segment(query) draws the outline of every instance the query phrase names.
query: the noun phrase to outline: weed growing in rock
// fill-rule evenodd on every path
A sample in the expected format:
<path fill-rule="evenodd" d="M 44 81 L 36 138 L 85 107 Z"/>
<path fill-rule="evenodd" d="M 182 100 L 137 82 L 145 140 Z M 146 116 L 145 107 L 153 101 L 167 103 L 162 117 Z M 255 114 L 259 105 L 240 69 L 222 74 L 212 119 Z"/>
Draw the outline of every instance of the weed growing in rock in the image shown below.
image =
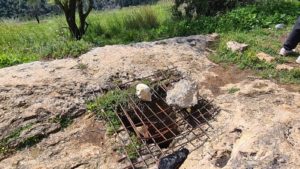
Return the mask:
<path fill-rule="evenodd" d="M 62 129 L 67 128 L 71 123 L 72 125 L 73 120 L 69 117 L 65 117 L 57 116 L 55 118 L 50 120 L 52 123 L 56 123 L 60 124 L 60 125 Z"/>
<path fill-rule="evenodd" d="M 24 148 L 31 147 L 35 145 L 41 141 L 45 136 L 41 135 L 38 135 L 34 136 L 27 138 L 18 145 L 17 149 L 20 150 Z"/>
<path fill-rule="evenodd" d="M 1 160 L 1 156 L 7 154 L 8 154 L 9 150 L 9 149 L 8 145 L 4 142 L 0 141 L 0 158 Z"/>
<path fill-rule="evenodd" d="M 122 106 L 127 107 L 128 102 L 129 98 L 133 96 L 135 91 L 134 88 L 130 88 L 126 90 L 122 90 L 116 89 L 108 92 L 104 95 L 99 97 L 94 101 L 90 102 L 87 106 L 89 110 L 96 113 L 99 118 L 110 121 L 110 123 L 107 123 L 107 130 L 108 134 L 112 134 L 114 130 L 114 129 L 118 129 L 120 127 L 121 123 L 118 118 L 114 112 L 117 111 L 119 105 L 124 105 Z"/>
<path fill-rule="evenodd" d="M 232 94 L 237 92 L 241 89 L 234 87 L 233 87 L 229 89 L 228 92 L 230 94 Z"/>
<path fill-rule="evenodd" d="M 77 66 L 78 69 L 82 70 L 86 70 L 88 67 L 88 65 L 83 63 L 79 63 Z"/>
<path fill-rule="evenodd" d="M 135 159 L 140 155 L 137 152 L 136 148 L 139 148 L 141 145 L 141 143 L 135 135 L 133 135 L 132 134 L 131 139 L 130 145 L 129 143 L 125 148 L 126 152 L 127 150 L 128 156 L 131 159 Z"/>
<path fill-rule="evenodd" d="M 18 128 L 13 131 L 6 137 L 0 140 L 0 159 L 1 157 L 2 156 L 8 154 L 12 152 L 14 152 L 16 147 L 12 147 L 11 148 L 10 143 L 18 139 L 22 131 L 24 131 L 31 128 L 34 125 L 30 123 L 31 124 L 28 124 L 22 127 Z"/>

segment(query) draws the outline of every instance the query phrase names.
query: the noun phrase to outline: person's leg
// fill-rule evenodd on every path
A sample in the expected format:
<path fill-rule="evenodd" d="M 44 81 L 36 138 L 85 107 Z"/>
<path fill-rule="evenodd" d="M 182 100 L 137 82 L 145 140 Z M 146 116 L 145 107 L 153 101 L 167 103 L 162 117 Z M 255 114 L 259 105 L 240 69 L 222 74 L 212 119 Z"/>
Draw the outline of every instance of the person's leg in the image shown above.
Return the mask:
<path fill-rule="evenodd" d="M 283 46 L 284 48 L 285 49 L 289 51 L 293 50 L 297 45 L 300 41 L 300 17 L 298 17 L 298 18 L 291 33 L 289 35 Z"/>

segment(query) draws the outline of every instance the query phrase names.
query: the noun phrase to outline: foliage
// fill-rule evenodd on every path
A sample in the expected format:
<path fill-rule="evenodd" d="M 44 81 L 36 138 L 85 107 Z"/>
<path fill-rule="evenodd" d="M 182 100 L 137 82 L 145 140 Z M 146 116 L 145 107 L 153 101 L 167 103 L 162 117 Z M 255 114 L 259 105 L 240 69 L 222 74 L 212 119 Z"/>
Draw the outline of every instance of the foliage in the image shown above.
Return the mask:
<path fill-rule="evenodd" d="M 125 148 L 125 149 L 127 153 L 129 158 L 132 159 L 136 159 L 138 156 L 139 155 L 138 152 L 137 153 L 139 147 L 141 147 L 141 143 L 135 135 L 131 135 L 130 138 L 131 141 L 130 144 L 128 144 Z"/>
<path fill-rule="evenodd" d="M 42 15 L 46 15 L 46 14 L 50 13 L 51 10 L 55 11 L 55 9 L 48 5 L 46 0 L 0 0 L 0 18 L 15 18 L 32 17 L 33 12 L 37 12 Z"/>
<path fill-rule="evenodd" d="M 96 113 L 98 117 L 105 120 L 109 120 L 109 122 L 107 122 L 107 130 L 108 134 L 112 134 L 114 131 L 120 127 L 121 123 L 115 113 L 118 109 L 118 106 L 121 105 L 127 107 L 127 104 L 130 96 L 131 97 L 134 93 L 134 88 L 130 88 L 126 90 L 120 90 L 118 89 L 109 91 L 104 95 L 99 97 L 94 101 L 88 103 L 88 110 L 89 110 Z"/>
<path fill-rule="evenodd" d="M 154 11 L 149 7 L 143 7 L 145 8 L 140 8 L 136 10 L 133 10 L 132 13 L 131 13 L 125 17 L 124 18 L 124 27 L 128 30 L 132 30 L 147 29 L 156 28 L 160 25 L 159 24 L 155 11 Z"/>
<path fill-rule="evenodd" d="M 37 13 L 39 16 L 43 16 L 54 15 L 60 13 L 59 8 L 55 5 L 53 4 L 54 0 L 51 1 L 47 0 L 0 0 L 0 18 L 26 19 L 30 19 L 35 18 Z M 93 0 L 94 4 L 94 9 L 96 10 L 109 9 L 113 9 L 121 7 L 126 7 L 134 5 L 147 4 L 149 4 L 157 2 L 157 0 Z"/>
<path fill-rule="evenodd" d="M 77 40 L 80 40 L 82 37 L 86 32 L 88 27 L 88 23 L 85 21 L 92 10 L 94 5 L 94 1 L 92 0 L 53 0 L 55 4 L 59 6 L 60 8 L 64 13 L 68 27 L 72 37 Z M 79 22 L 77 22 L 77 19 L 76 10 L 78 14 Z"/>
<path fill-rule="evenodd" d="M 117 4 L 121 7 L 126 7 L 134 5 L 143 4 L 148 4 L 157 2 L 159 0 L 115 0 L 116 4 Z"/>
<path fill-rule="evenodd" d="M 281 83 L 296 84 L 300 84 L 300 68 L 289 71 L 287 70 L 277 71 L 273 69 L 268 69 L 257 73 L 262 77 L 268 79 L 275 79 Z"/>
<path fill-rule="evenodd" d="M 166 10 L 171 6 L 155 5 L 153 6 L 148 6 L 125 8 L 117 11 L 101 12 L 93 13 L 89 18 L 90 25 L 88 31 L 86 35 L 83 39 L 94 43 L 98 45 L 112 44 L 121 43 L 127 43 L 146 40 L 151 40 L 156 38 L 157 28 L 158 30 L 166 19 L 167 19 L 168 13 Z M 102 20 L 98 20 L 99 16 L 101 16 Z"/>
<path fill-rule="evenodd" d="M 124 105 L 128 102 L 128 98 L 132 96 L 134 93 L 134 88 L 129 88 L 131 89 L 123 90 L 118 89 L 109 91 L 104 95 L 96 99 L 95 101 L 88 104 L 88 109 L 92 111 L 98 111 L 99 115 L 104 118 L 104 117 L 102 114 L 101 110 L 108 111 L 115 111 L 118 105 Z"/>
<path fill-rule="evenodd" d="M 36 135 L 34 136 L 30 136 L 32 137 L 27 138 L 18 145 L 17 150 L 20 150 L 26 148 L 31 147 L 35 145 L 41 141 L 45 136 L 43 135 Z"/>
<path fill-rule="evenodd" d="M 246 7 L 236 9 L 230 12 L 219 18 L 218 24 L 219 26 L 217 30 L 220 31 L 228 31 L 232 30 L 232 25 L 235 25 L 236 30 L 250 30 L 254 28 L 267 28 L 275 24 L 282 23 L 286 24 L 289 23 L 293 23 L 295 20 L 295 16 L 300 14 L 299 10 L 299 6 L 289 2 L 275 2 L 270 5 L 264 3 L 261 5 L 250 5 Z"/>
<path fill-rule="evenodd" d="M 0 22 L 1 27 L 0 28 L 0 67 L 10 66 L 21 63 L 28 62 L 40 59 L 41 57 L 46 58 L 54 58 L 71 57 L 75 57 L 85 52 L 91 47 L 90 43 L 83 41 L 78 41 L 70 40 L 68 34 L 68 30 L 62 27 L 62 18 L 56 18 L 50 21 L 38 24 L 32 22 L 24 23 L 4 22 Z"/>
<path fill-rule="evenodd" d="M 6 137 L 0 140 L 0 158 L 1 156 L 1 155 L 5 155 L 15 150 L 13 149 L 15 148 L 10 147 L 9 143 L 10 144 L 13 141 L 17 140 L 19 137 L 22 131 L 26 130 L 31 128 L 33 124 L 29 123 L 31 124 L 28 124 L 24 126 L 18 128 L 13 131 Z"/>
<path fill-rule="evenodd" d="M 57 115 L 59 116 L 54 117 L 56 118 L 51 119 L 52 124 L 53 123 L 57 123 L 60 124 L 61 128 L 63 129 L 67 128 L 71 123 L 72 125 L 73 120 L 69 117 L 61 116 Z"/>
<path fill-rule="evenodd" d="M 88 67 L 88 65 L 83 63 L 79 63 L 76 67 L 81 70 L 86 70 Z"/>
<path fill-rule="evenodd" d="M 218 14 L 219 12 L 223 12 L 234 8 L 239 5 L 244 5 L 254 1 L 248 0 L 175 0 L 175 2 L 173 10 L 173 14 L 175 14 L 175 16 L 186 16 L 190 18 L 197 16 L 203 15 L 210 16 Z"/>
<path fill-rule="evenodd" d="M 233 87 L 229 89 L 228 92 L 230 94 L 232 94 L 237 92 L 241 89 L 234 87 Z"/>
<path fill-rule="evenodd" d="M 238 65 L 242 69 L 251 69 L 255 71 L 259 75 L 264 78 L 271 79 L 275 79 L 283 83 L 300 83 L 299 73 L 299 68 L 291 71 L 279 71 L 275 69 L 277 64 L 281 64 L 287 62 L 294 62 L 295 58 L 292 56 L 283 58 L 278 55 L 278 51 L 281 47 L 282 43 L 278 40 L 292 28 L 288 27 L 283 30 L 279 31 L 272 29 L 265 29 L 259 28 L 253 29 L 249 32 L 240 31 L 234 32 L 228 32 L 221 34 L 221 40 L 219 44 L 216 48 L 216 53 L 210 56 L 210 59 L 217 63 L 226 64 L 234 64 Z M 238 54 L 234 53 L 227 49 L 226 44 L 230 40 L 232 40 L 249 44 L 250 47 L 243 53 Z M 269 63 L 259 60 L 255 55 L 260 52 L 264 52 L 273 56 L 276 58 L 275 62 Z"/>

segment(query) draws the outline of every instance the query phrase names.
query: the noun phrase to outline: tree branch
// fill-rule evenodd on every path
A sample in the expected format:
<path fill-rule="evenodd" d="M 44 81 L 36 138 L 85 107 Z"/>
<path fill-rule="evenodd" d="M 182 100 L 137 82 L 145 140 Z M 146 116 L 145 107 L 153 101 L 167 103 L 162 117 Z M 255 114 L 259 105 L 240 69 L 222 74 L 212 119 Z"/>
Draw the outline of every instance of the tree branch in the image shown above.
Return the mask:
<path fill-rule="evenodd" d="M 83 8 L 83 4 L 82 0 L 77 0 L 77 7 L 80 19 L 83 19 L 84 17 Z"/>
<path fill-rule="evenodd" d="M 55 4 L 57 4 L 62 10 L 66 11 L 66 8 L 60 0 L 55 0 Z"/>
<path fill-rule="evenodd" d="M 84 15 L 85 19 L 87 17 L 92 10 L 94 6 L 93 2 L 95 2 L 93 0 L 89 0 L 89 5 L 87 10 L 85 14 Z"/>

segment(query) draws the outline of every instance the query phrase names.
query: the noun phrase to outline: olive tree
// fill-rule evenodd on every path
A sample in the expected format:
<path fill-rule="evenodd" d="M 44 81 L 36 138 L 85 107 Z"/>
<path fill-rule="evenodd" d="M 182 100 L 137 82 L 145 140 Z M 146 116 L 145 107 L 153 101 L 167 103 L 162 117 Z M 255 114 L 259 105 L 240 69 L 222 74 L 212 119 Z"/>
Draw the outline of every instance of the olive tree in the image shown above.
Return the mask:
<path fill-rule="evenodd" d="M 86 21 L 87 18 L 93 8 L 93 4 L 94 0 L 52 0 L 55 4 L 59 6 L 60 8 L 64 13 L 69 29 L 73 38 L 77 39 L 75 40 L 80 40 L 85 33 L 88 27 L 88 23 Z M 79 18 L 79 23 L 76 22 L 76 11 L 77 11 Z"/>
<path fill-rule="evenodd" d="M 40 23 L 39 14 L 40 9 L 41 7 L 42 1 L 40 0 L 28 0 L 27 3 L 29 5 L 31 14 L 35 17 L 38 23 Z"/>

